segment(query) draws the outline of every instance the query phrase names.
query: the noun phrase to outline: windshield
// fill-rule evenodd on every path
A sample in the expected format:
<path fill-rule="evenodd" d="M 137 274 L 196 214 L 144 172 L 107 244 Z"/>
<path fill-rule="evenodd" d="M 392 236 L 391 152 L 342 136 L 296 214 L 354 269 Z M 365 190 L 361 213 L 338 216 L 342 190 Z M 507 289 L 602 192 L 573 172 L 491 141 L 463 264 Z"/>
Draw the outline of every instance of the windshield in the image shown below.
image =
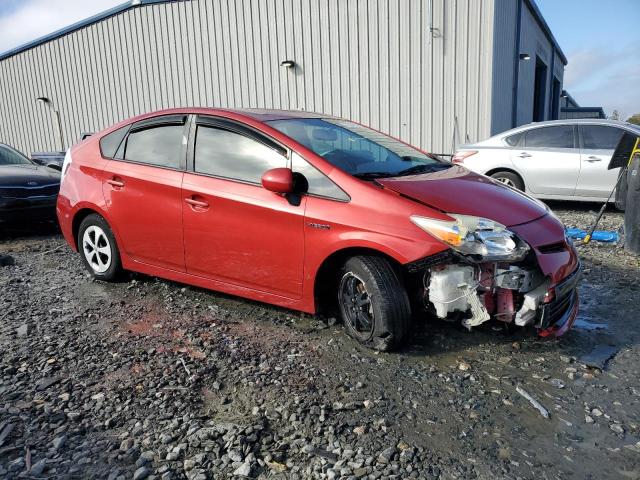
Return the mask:
<path fill-rule="evenodd" d="M 5 165 L 32 165 L 33 163 L 27 158 L 23 155 L 16 151 L 3 145 L 0 145 L 0 166 Z"/>
<path fill-rule="evenodd" d="M 381 133 L 349 121 L 336 119 L 305 119 L 268 120 L 269 125 L 305 146 L 335 166 L 359 178 L 376 178 L 400 176 L 431 172 L 451 168 L 450 164 L 441 161 L 401 142 Z"/>

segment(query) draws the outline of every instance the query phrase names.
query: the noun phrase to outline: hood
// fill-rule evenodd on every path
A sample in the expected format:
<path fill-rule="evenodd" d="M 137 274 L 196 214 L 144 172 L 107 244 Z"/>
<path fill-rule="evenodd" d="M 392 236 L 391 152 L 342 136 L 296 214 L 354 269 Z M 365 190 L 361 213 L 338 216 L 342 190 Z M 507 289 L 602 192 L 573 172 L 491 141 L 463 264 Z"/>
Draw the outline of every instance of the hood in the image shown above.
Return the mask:
<path fill-rule="evenodd" d="M 484 176 L 471 172 L 462 166 L 454 166 L 448 169 L 436 172 L 410 176 L 377 179 L 376 181 L 386 188 L 446 213 L 453 213 L 483 217 L 496 221 L 508 227 L 525 223 L 544 216 L 547 212 L 545 205 L 521 192 L 510 188 Z"/>
<path fill-rule="evenodd" d="M 60 173 L 52 169 L 38 165 L 0 165 L 0 186 L 31 186 L 60 184 Z M 28 185 L 28 182 L 35 182 L 39 185 Z"/>

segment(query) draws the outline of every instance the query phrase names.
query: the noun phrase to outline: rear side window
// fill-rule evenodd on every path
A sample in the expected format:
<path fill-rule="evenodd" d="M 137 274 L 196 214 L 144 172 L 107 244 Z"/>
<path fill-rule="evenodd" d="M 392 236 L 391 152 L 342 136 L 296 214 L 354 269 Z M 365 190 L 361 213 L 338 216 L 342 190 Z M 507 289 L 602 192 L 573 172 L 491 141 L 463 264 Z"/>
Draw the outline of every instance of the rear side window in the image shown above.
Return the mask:
<path fill-rule="evenodd" d="M 599 149 L 614 150 L 616 147 L 623 133 L 622 130 L 614 127 L 593 125 L 583 125 L 580 127 L 582 131 L 583 145 L 584 149 Z"/>
<path fill-rule="evenodd" d="M 574 148 L 574 127 L 570 125 L 562 125 L 564 126 L 544 127 L 535 129 L 525 132 L 525 146 L 528 147 L 551 148 Z"/>
<path fill-rule="evenodd" d="M 196 133 L 194 167 L 195 172 L 258 184 L 260 184 L 262 176 L 267 170 L 280 167 L 286 167 L 287 158 L 264 144 L 240 134 L 228 130 L 202 125 L 198 125 Z"/>
<path fill-rule="evenodd" d="M 183 125 L 161 125 L 131 132 L 127 138 L 124 153 L 124 159 L 156 166 L 172 168 L 182 168 L 182 141 L 184 128 Z"/>
<path fill-rule="evenodd" d="M 331 180 L 321 172 L 297 154 L 293 152 L 292 157 L 292 170 L 303 175 L 306 179 L 308 186 L 305 193 L 313 195 L 329 198 L 341 201 L 349 201 L 349 196 Z"/>
<path fill-rule="evenodd" d="M 127 125 L 104 136 L 100 139 L 100 149 L 103 157 L 110 158 L 116 158 L 116 153 L 121 143 L 129 129 L 131 125 Z"/>
<path fill-rule="evenodd" d="M 517 146 L 522 136 L 522 132 L 519 133 L 509 136 L 504 139 L 506 143 L 510 146 Z"/>

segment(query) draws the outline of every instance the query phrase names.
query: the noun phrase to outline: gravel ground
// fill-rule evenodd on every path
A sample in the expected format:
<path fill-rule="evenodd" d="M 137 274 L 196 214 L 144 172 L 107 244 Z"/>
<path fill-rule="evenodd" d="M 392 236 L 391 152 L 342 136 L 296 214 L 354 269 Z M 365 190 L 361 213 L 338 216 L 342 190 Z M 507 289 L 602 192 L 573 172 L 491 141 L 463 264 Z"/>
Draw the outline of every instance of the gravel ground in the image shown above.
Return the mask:
<path fill-rule="evenodd" d="M 10 254 L 16 264 L 0 267 L 0 478 L 185 478 L 194 479 L 243 477 L 264 478 L 504 478 L 569 479 L 640 478 L 640 325 L 636 307 L 640 296 L 640 261 L 616 246 L 596 243 L 579 247 L 585 269 L 580 288 L 582 309 L 576 328 L 560 340 L 543 340 L 523 331 L 509 332 L 490 324 L 471 332 L 437 320 L 417 324 L 408 346 L 402 352 L 386 354 L 366 350 L 344 335 L 334 319 L 318 318 L 137 274 L 116 285 L 93 281 L 56 231 L 44 236 L 17 230 L 0 235 L 0 253 Z M 551 204 L 566 225 L 587 227 L 598 205 Z M 603 370 L 587 367 L 580 359 L 598 345 L 613 345 L 617 353 Z M 619 228 L 623 215 L 610 210 L 603 219 L 602 228 Z M 520 387 L 549 411 L 546 419 L 515 388 Z"/>

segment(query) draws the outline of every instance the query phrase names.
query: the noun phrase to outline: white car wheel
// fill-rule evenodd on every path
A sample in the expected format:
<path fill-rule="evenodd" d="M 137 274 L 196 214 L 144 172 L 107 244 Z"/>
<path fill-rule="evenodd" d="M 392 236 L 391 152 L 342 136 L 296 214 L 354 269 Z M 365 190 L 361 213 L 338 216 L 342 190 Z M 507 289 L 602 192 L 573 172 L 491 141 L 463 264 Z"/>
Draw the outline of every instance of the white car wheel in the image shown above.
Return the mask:
<path fill-rule="evenodd" d="M 84 231 L 82 242 L 82 250 L 86 260 L 90 267 L 97 273 L 105 273 L 110 267 L 113 255 L 111 245 L 107 236 L 102 228 L 93 224 Z"/>

